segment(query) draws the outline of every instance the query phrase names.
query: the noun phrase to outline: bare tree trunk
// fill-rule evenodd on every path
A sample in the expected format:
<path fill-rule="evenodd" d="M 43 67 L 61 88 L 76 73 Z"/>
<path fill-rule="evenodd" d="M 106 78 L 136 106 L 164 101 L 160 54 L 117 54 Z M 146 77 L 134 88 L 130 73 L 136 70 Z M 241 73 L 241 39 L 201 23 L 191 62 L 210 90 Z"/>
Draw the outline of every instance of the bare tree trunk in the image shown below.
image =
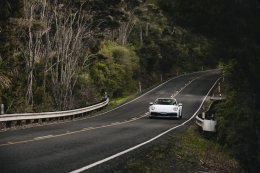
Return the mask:
<path fill-rule="evenodd" d="M 131 20 L 128 22 L 126 22 L 121 25 L 118 30 L 119 37 L 118 38 L 120 44 L 123 45 L 127 44 L 127 41 L 134 27 L 135 23 L 135 22 Z"/>
<path fill-rule="evenodd" d="M 72 10 L 70 6 L 65 7 L 63 4 L 59 4 L 58 1 L 36 0 L 24 0 L 24 9 L 25 19 L 21 22 L 25 23 L 25 28 L 22 32 L 25 44 L 25 52 L 26 68 L 28 72 L 27 82 L 26 101 L 29 105 L 33 106 L 34 103 L 33 96 L 35 64 L 40 64 L 45 68 L 42 72 L 43 76 L 43 87 L 45 92 L 48 80 L 50 80 L 53 96 L 58 109 L 63 110 L 69 108 L 71 105 L 71 97 L 73 93 L 73 89 L 77 80 L 77 73 L 83 64 L 80 60 L 83 56 L 83 50 L 84 46 L 83 41 L 83 37 L 89 36 L 92 32 L 89 28 L 92 21 L 90 20 L 91 16 L 89 11 L 83 11 L 81 8 L 77 11 Z"/>
<path fill-rule="evenodd" d="M 146 24 L 145 36 L 148 37 L 149 25 L 148 21 Z"/>
<path fill-rule="evenodd" d="M 60 11 L 56 8 L 54 11 L 55 18 L 54 16 L 56 30 L 54 34 L 54 38 L 53 42 L 52 49 L 56 50 L 55 56 L 57 59 L 51 71 L 53 91 L 55 99 L 55 101 L 61 111 L 62 110 L 69 108 L 71 104 L 71 98 L 75 80 L 77 80 L 77 72 L 80 68 L 80 64 L 79 59 L 83 56 L 82 51 L 83 53 L 83 38 L 86 31 L 86 14 L 81 11 L 74 13 L 69 10 Z"/>
<path fill-rule="evenodd" d="M 33 42 L 32 24 L 31 24 L 33 20 L 33 16 L 35 8 L 35 4 L 26 4 L 26 2 L 23 3 L 30 6 L 26 7 L 25 5 L 25 16 L 30 22 L 28 30 L 28 54 L 27 52 L 28 56 L 26 58 L 26 65 L 28 72 L 27 84 L 26 99 L 26 103 L 29 105 L 33 106 L 33 80 L 34 62 L 34 53 L 35 45 Z"/>
<path fill-rule="evenodd" d="M 33 108 L 34 102 L 34 97 L 33 95 L 34 91 L 33 90 L 34 80 L 35 63 L 47 63 L 48 55 L 48 50 L 46 50 L 45 45 L 43 42 L 43 36 L 49 31 L 48 27 L 46 30 L 46 24 L 50 21 L 49 16 L 47 12 L 48 4 L 46 0 L 24 0 L 24 18 L 25 28 L 22 32 L 25 44 L 25 51 L 26 69 L 28 72 L 27 82 L 26 101 L 27 104 L 32 106 Z M 44 88 L 45 86 L 45 78 L 44 80 Z M 34 27 L 37 26 L 39 27 Z"/>
<path fill-rule="evenodd" d="M 140 25 L 140 47 L 144 46 L 143 45 L 143 31 L 141 23 Z"/>
<path fill-rule="evenodd" d="M 128 9 L 128 3 L 123 1 L 122 0 L 122 5 L 121 3 L 122 8 L 123 8 L 127 11 L 129 11 L 129 21 L 127 22 L 123 22 L 121 25 L 118 30 L 118 38 L 119 44 L 124 45 L 126 45 L 129 37 L 136 23 L 136 16 L 134 14 L 135 9 Z"/>

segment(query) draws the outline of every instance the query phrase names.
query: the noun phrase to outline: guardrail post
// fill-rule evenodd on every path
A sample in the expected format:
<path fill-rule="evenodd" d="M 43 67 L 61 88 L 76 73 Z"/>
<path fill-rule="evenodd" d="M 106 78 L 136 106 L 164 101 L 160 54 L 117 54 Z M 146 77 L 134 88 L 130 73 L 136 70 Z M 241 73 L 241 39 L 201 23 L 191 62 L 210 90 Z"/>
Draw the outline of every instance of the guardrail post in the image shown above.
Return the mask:
<path fill-rule="evenodd" d="M 22 122 L 21 120 L 18 120 L 16 123 L 17 126 L 21 126 Z"/>
<path fill-rule="evenodd" d="M 12 123 L 11 121 L 7 121 L 6 124 L 6 128 L 10 128 Z"/>
<path fill-rule="evenodd" d="M 1 104 L 1 113 L 0 114 L 3 115 L 4 113 L 4 104 Z"/>

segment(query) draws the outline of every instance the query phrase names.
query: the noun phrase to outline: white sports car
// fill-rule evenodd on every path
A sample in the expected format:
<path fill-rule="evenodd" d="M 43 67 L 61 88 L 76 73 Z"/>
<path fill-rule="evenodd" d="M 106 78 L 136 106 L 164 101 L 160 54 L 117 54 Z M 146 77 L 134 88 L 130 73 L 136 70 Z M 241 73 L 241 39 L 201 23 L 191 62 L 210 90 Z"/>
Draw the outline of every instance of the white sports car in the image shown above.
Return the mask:
<path fill-rule="evenodd" d="M 151 101 L 149 109 L 150 115 L 150 117 L 174 117 L 180 119 L 182 118 L 182 103 L 180 103 L 178 104 L 176 99 L 172 98 L 157 98 L 154 103 L 152 102 Z"/>

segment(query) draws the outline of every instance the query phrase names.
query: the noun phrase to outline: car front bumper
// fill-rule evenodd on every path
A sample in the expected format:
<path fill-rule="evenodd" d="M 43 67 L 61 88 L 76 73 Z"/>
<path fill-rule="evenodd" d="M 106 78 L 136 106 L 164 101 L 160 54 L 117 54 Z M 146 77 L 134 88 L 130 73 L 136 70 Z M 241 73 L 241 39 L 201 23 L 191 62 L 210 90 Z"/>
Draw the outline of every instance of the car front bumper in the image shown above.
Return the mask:
<path fill-rule="evenodd" d="M 178 113 L 175 112 L 171 113 L 166 113 L 154 112 L 150 112 L 150 116 L 153 117 L 178 117 Z"/>

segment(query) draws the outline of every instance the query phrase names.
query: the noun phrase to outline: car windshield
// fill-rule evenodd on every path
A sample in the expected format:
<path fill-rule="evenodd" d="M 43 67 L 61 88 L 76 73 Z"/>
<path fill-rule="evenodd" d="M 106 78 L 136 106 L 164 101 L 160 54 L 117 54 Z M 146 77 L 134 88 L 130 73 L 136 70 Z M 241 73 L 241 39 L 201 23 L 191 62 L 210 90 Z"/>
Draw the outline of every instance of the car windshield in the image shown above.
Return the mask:
<path fill-rule="evenodd" d="M 176 104 L 176 101 L 173 99 L 157 99 L 155 103 L 159 105 L 172 105 Z"/>

